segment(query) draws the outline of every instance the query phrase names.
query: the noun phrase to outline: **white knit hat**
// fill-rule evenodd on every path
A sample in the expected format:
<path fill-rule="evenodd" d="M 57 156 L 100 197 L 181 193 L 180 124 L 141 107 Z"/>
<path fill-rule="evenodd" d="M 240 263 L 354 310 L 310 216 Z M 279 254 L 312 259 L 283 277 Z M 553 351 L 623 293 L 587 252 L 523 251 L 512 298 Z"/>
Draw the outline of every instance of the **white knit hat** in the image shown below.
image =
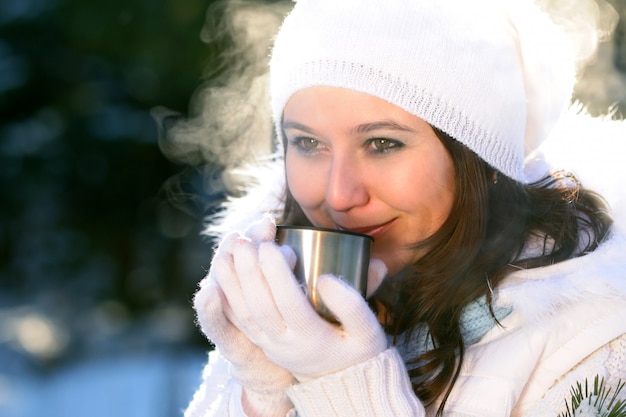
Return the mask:
<path fill-rule="evenodd" d="M 528 182 L 524 174 L 524 159 L 545 139 L 570 100 L 575 80 L 575 69 L 571 45 L 550 19 L 528 0 L 299 0 L 284 22 L 276 38 L 270 64 L 271 105 L 279 137 L 283 109 L 289 98 L 299 89 L 320 85 L 348 88 L 384 99 L 419 117 L 463 143 L 493 167 L 517 181 Z"/>

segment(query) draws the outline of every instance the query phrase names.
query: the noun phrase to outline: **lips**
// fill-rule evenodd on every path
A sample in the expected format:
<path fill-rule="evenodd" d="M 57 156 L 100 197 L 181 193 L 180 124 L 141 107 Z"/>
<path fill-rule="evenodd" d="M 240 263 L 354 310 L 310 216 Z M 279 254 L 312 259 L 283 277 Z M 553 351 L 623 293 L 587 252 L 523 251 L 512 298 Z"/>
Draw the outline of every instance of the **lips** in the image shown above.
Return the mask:
<path fill-rule="evenodd" d="M 359 233 L 369 235 L 375 238 L 381 235 L 388 230 L 391 226 L 395 219 L 389 221 L 381 224 L 373 225 L 369 225 L 361 227 L 348 227 L 343 225 L 337 224 L 338 229 L 350 232 Z"/>

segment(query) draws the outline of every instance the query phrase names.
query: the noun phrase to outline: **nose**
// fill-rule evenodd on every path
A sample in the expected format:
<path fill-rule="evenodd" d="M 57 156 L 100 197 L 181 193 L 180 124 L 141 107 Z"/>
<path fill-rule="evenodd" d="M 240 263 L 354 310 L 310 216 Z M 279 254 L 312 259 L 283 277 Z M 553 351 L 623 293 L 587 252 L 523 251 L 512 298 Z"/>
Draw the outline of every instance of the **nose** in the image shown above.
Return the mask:
<path fill-rule="evenodd" d="M 365 180 L 361 169 L 358 163 L 349 157 L 334 157 L 329 174 L 326 192 L 326 202 L 331 209 L 338 212 L 346 212 L 352 209 L 366 204 L 369 200 L 369 195 Z"/>

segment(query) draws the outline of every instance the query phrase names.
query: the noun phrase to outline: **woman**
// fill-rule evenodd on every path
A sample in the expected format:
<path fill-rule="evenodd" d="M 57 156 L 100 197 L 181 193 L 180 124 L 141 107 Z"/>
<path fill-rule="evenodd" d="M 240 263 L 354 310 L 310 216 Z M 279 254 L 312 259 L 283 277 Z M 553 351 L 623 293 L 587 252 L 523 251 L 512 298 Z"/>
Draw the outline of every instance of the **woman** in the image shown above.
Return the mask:
<path fill-rule="evenodd" d="M 565 36 L 531 1 L 500 1 L 300 0 L 285 20 L 276 39 L 270 65 L 271 103 L 277 136 L 284 147 L 284 197 L 273 207 L 279 222 L 356 231 L 375 237 L 367 301 L 332 275 L 320 278 L 319 294 L 341 324 L 331 325 L 316 314 L 292 276 L 293 251 L 276 246 L 274 221 L 259 214 L 246 231 L 229 233 L 221 242 L 195 300 L 199 324 L 216 347 L 205 370 L 204 381 L 187 411 L 186 416 L 421 416 L 438 414 L 452 416 L 557 415 L 586 407 L 570 399 L 572 386 L 603 381 L 589 396 L 619 391 L 620 380 L 626 378 L 626 262 L 623 258 L 624 238 L 614 230 L 603 199 L 582 187 L 573 176 L 548 171 L 533 155 L 569 104 L 575 73 L 573 53 Z M 620 408 L 609 399 L 595 409 Z"/>

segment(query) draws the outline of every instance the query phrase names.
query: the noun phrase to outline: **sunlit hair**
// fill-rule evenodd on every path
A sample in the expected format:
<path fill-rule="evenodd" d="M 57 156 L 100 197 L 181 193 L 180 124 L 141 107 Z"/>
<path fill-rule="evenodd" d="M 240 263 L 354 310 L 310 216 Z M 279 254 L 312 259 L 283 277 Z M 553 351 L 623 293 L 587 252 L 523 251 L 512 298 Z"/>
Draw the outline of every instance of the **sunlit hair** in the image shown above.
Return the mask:
<path fill-rule="evenodd" d="M 461 311 L 469 302 L 485 294 L 491 304 L 491 288 L 495 288 L 509 272 L 521 268 L 534 268 L 552 264 L 593 251 L 608 235 L 612 223 L 605 202 L 596 194 L 584 188 L 573 175 L 561 172 L 555 173 L 529 185 L 524 185 L 498 173 L 466 147 L 444 133 L 435 129 L 436 133 L 452 157 L 455 171 L 455 199 L 449 217 L 439 230 L 423 242 L 415 242 L 415 247 L 427 252 L 395 280 L 386 280 L 370 301 L 371 305 L 383 305 L 387 319 L 385 324 L 387 333 L 397 336 L 426 324 L 435 348 L 415 358 L 410 358 L 407 363 L 419 365 L 409 371 L 415 393 L 427 405 L 442 397 L 442 402 L 438 411 L 439 416 L 461 368 L 465 348 L 460 329 Z M 303 213 L 287 189 L 283 222 L 295 224 L 309 224 Z M 543 241 L 543 251 L 526 258 L 521 256 L 526 243 L 533 238 Z"/>

